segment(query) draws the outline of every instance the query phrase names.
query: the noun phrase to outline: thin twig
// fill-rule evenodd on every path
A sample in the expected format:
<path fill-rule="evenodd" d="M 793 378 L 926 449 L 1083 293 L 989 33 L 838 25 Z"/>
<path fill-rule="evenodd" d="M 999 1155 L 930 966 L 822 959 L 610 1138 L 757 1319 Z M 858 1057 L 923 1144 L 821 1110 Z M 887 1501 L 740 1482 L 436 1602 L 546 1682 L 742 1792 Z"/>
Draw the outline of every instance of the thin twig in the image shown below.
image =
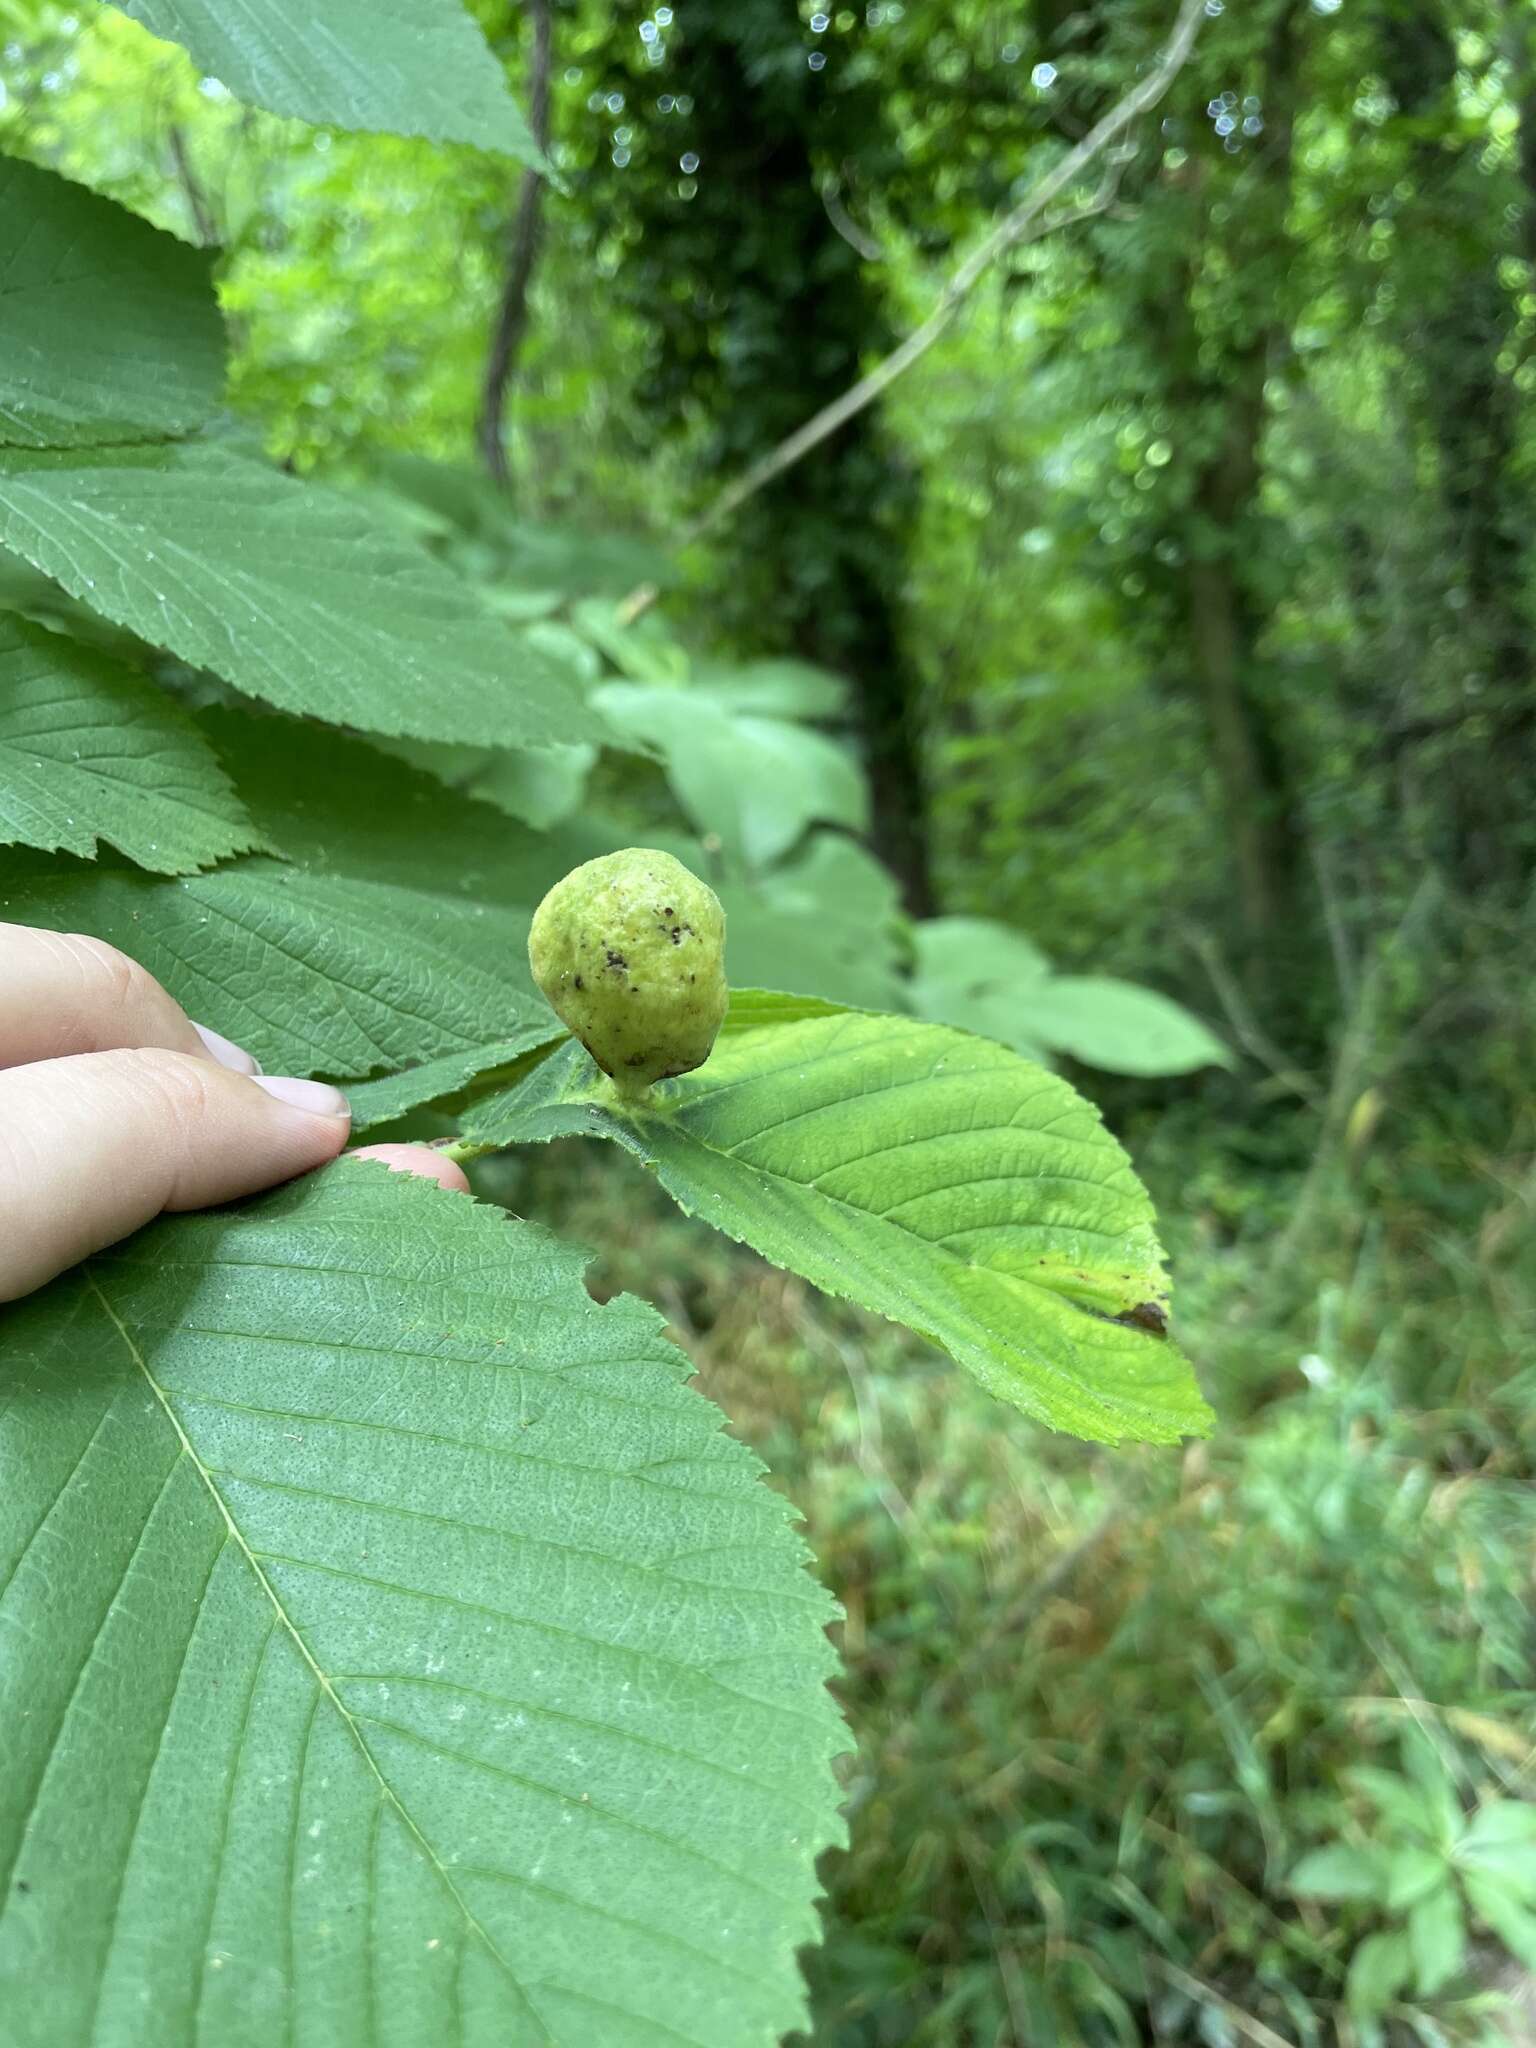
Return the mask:
<path fill-rule="evenodd" d="M 1326 1105 L 1325 1093 L 1309 1076 L 1297 1069 L 1259 1024 L 1212 935 L 1186 923 L 1181 928 L 1183 936 L 1204 967 L 1233 1034 L 1247 1052 L 1270 1072 L 1274 1079 L 1314 1111 L 1322 1112 Z"/>
<path fill-rule="evenodd" d="M 218 227 L 201 186 L 191 165 L 184 132 L 180 124 L 172 122 L 168 129 L 168 143 L 174 167 L 189 208 L 199 244 L 208 247 L 219 240 Z"/>
<path fill-rule="evenodd" d="M 1337 887 L 1330 860 L 1321 843 L 1313 835 L 1307 834 L 1307 847 L 1316 878 L 1342 1006 L 1346 1012 L 1352 1009 L 1358 994 L 1358 978 L 1338 897 Z"/>
<path fill-rule="evenodd" d="M 1003 253 L 1022 243 L 1104 209 L 1096 202 L 1055 217 L 1049 211 L 1060 194 L 1143 113 L 1160 99 L 1186 61 L 1205 10 L 1205 0 L 1183 0 L 1173 30 L 1155 65 L 1019 203 L 957 269 L 942 291 L 932 312 L 910 336 L 844 393 L 824 407 L 730 484 L 689 528 L 684 538 L 691 542 L 717 526 L 744 503 L 872 403 L 936 343 L 978 281 Z"/>
<path fill-rule="evenodd" d="M 824 1340 L 842 1364 L 853 1392 L 859 1424 L 859 1437 L 855 1456 L 860 1469 L 894 1525 L 905 1530 L 911 1515 L 911 1505 L 894 1481 L 885 1461 L 878 1395 L 864 1362 L 854 1346 L 843 1344 L 835 1335 L 826 1331 Z"/>
<path fill-rule="evenodd" d="M 487 360 L 476 437 L 485 465 L 495 482 L 505 488 L 511 480 L 505 440 L 505 406 L 527 330 L 529 289 L 539 250 L 544 177 L 531 166 L 522 172 L 510 236 L 507 272 Z M 529 90 L 530 126 L 541 155 L 547 155 L 549 136 L 549 90 L 552 53 L 551 0 L 525 0 L 534 27 Z"/>
<path fill-rule="evenodd" d="M 1246 2012 L 1214 1988 L 1165 1958 L 1153 1956 L 1152 1963 L 1168 1981 L 1188 1996 L 1198 1999 L 1217 2009 L 1237 2031 L 1258 2048 L 1288 2048 L 1286 2041 L 1264 2023 Z"/>
<path fill-rule="evenodd" d="M 884 260 L 885 252 L 881 244 L 854 220 L 843 203 L 837 181 L 829 179 L 820 186 L 820 195 L 824 209 L 833 228 L 866 262 L 879 262 Z"/>

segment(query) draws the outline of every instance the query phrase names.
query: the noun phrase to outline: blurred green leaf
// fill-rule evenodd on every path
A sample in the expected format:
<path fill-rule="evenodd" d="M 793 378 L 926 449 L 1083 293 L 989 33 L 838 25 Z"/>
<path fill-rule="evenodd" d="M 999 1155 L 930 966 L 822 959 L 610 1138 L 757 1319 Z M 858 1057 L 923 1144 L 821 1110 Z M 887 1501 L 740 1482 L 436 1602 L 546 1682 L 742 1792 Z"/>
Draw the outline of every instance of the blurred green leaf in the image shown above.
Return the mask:
<path fill-rule="evenodd" d="M 16 158 L 0 157 L 0 300 L 5 306 L 5 347 L 0 353 L 0 444 L 37 450 L 186 435 L 210 417 L 221 401 L 225 373 L 223 329 L 213 292 L 209 259 L 96 194 Z"/>
<path fill-rule="evenodd" d="M 1056 977 L 1030 991 L 1022 1006 L 1022 1030 L 1083 1062 L 1112 1072 L 1154 1076 L 1189 1072 L 1208 1065 L 1231 1065 L 1231 1053 L 1200 1020 L 1161 993 L 1108 977 Z"/>
<path fill-rule="evenodd" d="M 861 830 L 867 819 L 867 790 L 855 762 L 844 748 L 812 729 L 788 722 L 727 711 L 706 692 L 612 682 L 593 692 L 593 702 L 618 730 L 660 752 L 677 799 L 703 837 L 717 839 L 730 863 L 755 870 L 769 865 L 796 844 L 808 825 L 819 822 Z"/>
<path fill-rule="evenodd" d="M 912 930 L 917 966 L 910 994 L 918 1014 L 998 1039 L 1031 1057 L 1050 1049 L 1112 1072 L 1152 1075 L 1179 1074 L 1209 1064 L 1230 1064 L 1230 1053 L 1199 1020 L 1160 993 L 1106 977 L 1055 976 L 1045 955 L 1025 935 L 992 919 L 953 917 L 922 921 Z"/>
<path fill-rule="evenodd" d="M 503 72 L 472 16 L 455 0 L 325 0 L 323 14 L 306 0 L 261 0 L 261 6 L 230 7 L 217 0 L 117 0 L 122 8 L 156 36 L 185 46 L 199 70 L 218 79 L 237 97 L 252 105 L 319 125 L 467 143 L 530 163 L 543 162 L 526 121 L 510 95 Z"/>
<path fill-rule="evenodd" d="M 1415 1987 L 1420 1996 L 1433 1997 L 1462 1968 L 1465 1960 L 1466 1930 L 1460 1894 L 1448 1871 L 1444 1882 L 1417 1899 L 1409 1912 L 1407 1934 L 1413 1963 Z"/>
<path fill-rule="evenodd" d="M 1016 991 L 1049 977 L 1053 968 L 1044 953 L 1022 933 L 993 919 L 954 916 L 926 919 L 913 928 L 913 941 L 920 973 L 923 979 L 952 986 L 966 992 L 1001 987 Z"/>
<path fill-rule="evenodd" d="M 1425 1840 L 1432 1840 L 1436 1837 L 1439 1814 L 1437 1805 L 1427 1800 L 1416 1784 L 1398 1773 L 1370 1765 L 1355 1765 L 1347 1768 L 1342 1775 L 1345 1785 L 1368 1799 L 1393 1826 Z"/>
<path fill-rule="evenodd" d="M 847 716 L 849 691 L 846 680 L 811 664 L 785 658 L 756 660 L 728 666 L 695 662 L 692 673 L 693 688 L 706 693 L 726 710 L 778 719 L 823 720 Z"/>
<path fill-rule="evenodd" d="M 1485 1859 L 1507 1850 L 1536 1853 L 1536 1803 L 1494 1799 L 1479 1806 L 1461 1837 L 1456 1852 L 1458 1859 Z"/>
<path fill-rule="evenodd" d="M 1501 1878 L 1468 1872 L 1463 1875 L 1467 1900 L 1474 1913 L 1488 1926 L 1510 1952 L 1527 1970 L 1536 1971 L 1536 1915 Z"/>
<path fill-rule="evenodd" d="M 1384 1903 L 1390 1912 L 1402 1912 L 1449 1881 L 1451 1866 L 1444 1854 L 1431 1849 L 1410 1845 L 1391 1849 L 1388 1855 Z"/>
<path fill-rule="evenodd" d="M 715 886 L 727 913 L 727 966 L 733 984 L 818 996 L 857 1007 L 895 1010 L 902 1000 L 896 939 L 898 900 L 890 874 L 859 845 L 837 833 L 813 833 L 803 852 L 752 882 L 717 881 Z M 707 869 L 697 850 L 680 845 L 675 850 L 691 865 Z"/>
<path fill-rule="evenodd" d="M 1412 1973 L 1412 1958 L 1406 1934 L 1398 1932 L 1378 1932 L 1367 1936 L 1358 1944 L 1351 1958 L 1347 1979 L 1346 1994 L 1351 2011 L 1364 2017 L 1378 2016 L 1406 1986 Z"/>
<path fill-rule="evenodd" d="M 1384 1899 L 1388 1880 L 1387 1867 L 1378 1852 L 1334 1843 L 1303 1856 L 1289 1878 L 1290 1888 L 1300 1895 L 1335 1901 Z"/>

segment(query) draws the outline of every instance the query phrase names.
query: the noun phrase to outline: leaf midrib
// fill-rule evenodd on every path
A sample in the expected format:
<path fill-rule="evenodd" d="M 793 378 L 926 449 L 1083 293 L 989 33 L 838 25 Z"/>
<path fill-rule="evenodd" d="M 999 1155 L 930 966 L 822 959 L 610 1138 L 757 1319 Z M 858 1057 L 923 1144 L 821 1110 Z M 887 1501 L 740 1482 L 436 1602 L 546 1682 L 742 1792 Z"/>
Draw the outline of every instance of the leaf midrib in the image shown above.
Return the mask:
<path fill-rule="evenodd" d="M 506 1978 L 548 2048 L 555 2048 L 550 2032 L 512 1966 L 456 1886 L 451 1875 L 381 1769 L 356 1718 L 341 1699 L 284 1605 L 259 1559 L 244 1536 L 180 1420 L 165 1388 L 160 1384 L 124 1322 L 119 1317 L 90 1266 L 83 1269 L 85 1281 L 120 1338 L 131 1361 L 144 1378 L 176 1436 L 180 1450 L 202 1482 L 235 1545 L 273 1608 L 277 1621 L 290 1638 L 319 1689 L 346 1728 L 380 1790 L 381 1798 L 394 1810 L 471 1933 L 475 1935 Z"/>

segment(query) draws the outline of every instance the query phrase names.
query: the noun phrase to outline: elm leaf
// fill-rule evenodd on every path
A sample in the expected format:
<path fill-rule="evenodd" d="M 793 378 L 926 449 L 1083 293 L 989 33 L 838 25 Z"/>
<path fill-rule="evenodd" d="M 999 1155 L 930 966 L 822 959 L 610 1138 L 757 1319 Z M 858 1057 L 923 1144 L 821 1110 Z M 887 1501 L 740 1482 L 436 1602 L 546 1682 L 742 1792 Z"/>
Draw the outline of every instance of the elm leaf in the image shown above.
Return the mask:
<path fill-rule="evenodd" d="M 847 1744 L 827 1691 L 831 1603 L 808 1576 L 788 1509 L 699 1395 L 654 1312 L 631 1299 L 593 1303 L 576 1254 L 536 1227 L 369 1163 L 349 1162 L 234 1210 L 164 1220 L 0 1316 L 0 2027 L 8 2047 L 268 2048 L 273 2041 L 434 2043 L 434 2048 L 761 2048 L 806 2018 L 794 1951 L 817 1936 L 815 1859 L 840 1833 L 830 1758 Z"/>

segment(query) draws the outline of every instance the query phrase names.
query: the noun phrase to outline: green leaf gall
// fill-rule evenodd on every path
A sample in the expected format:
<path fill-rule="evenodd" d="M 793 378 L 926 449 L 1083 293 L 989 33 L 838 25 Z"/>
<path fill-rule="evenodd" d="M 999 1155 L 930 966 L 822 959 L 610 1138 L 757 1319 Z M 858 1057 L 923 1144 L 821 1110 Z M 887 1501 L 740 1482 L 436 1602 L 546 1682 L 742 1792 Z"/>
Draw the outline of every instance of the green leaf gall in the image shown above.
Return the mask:
<path fill-rule="evenodd" d="M 724 959 L 725 916 L 715 893 L 675 858 L 657 849 L 629 848 L 580 865 L 552 888 L 536 910 L 528 943 L 533 977 L 557 1014 L 624 1094 L 640 1094 L 656 1080 L 690 1072 L 707 1060 L 726 1012 L 728 996 Z"/>

